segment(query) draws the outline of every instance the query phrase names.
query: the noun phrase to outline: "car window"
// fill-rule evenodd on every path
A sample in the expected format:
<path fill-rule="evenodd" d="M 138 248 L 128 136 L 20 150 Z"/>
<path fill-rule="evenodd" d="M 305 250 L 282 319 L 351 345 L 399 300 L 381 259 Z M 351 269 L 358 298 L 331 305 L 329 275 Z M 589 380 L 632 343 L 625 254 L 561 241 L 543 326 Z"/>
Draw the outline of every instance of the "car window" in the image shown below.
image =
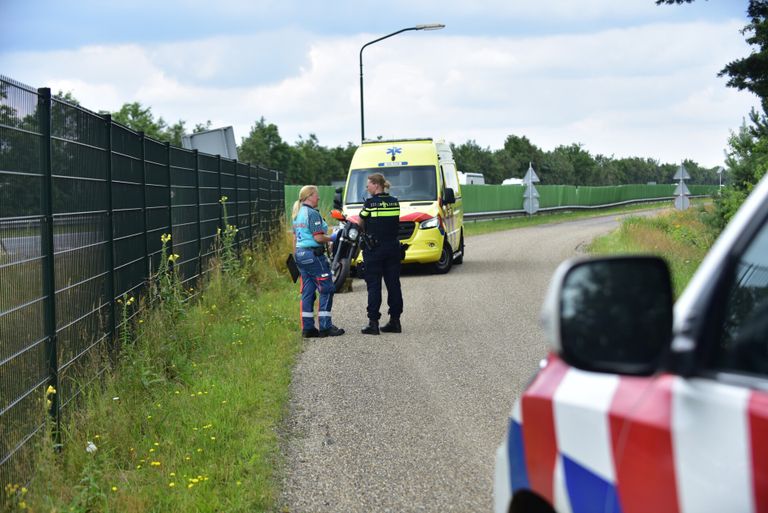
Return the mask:
<path fill-rule="evenodd" d="M 446 163 L 442 165 L 444 175 L 445 185 L 453 189 L 455 194 L 458 196 L 458 182 L 455 165 L 452 163 Z"/>
<path fill-rule="evenodd" d="M 760 375 L 768 377 L 768 225 L 764 223 L 760 230 L 739 259 L 727 294 L 720 338 L 711 360 L 711 365 L 714 369 Z"/>

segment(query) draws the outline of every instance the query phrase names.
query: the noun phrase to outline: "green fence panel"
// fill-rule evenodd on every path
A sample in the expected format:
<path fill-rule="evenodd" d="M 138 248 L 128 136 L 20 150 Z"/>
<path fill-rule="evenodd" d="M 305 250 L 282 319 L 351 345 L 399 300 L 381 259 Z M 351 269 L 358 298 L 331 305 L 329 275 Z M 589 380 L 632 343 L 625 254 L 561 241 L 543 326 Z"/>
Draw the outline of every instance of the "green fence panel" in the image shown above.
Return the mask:
<path fill-rule="evenodd" d="M 509 185 L 461 185 L 462 200 L 465 212 L 469 213 L 514 210 L 522 209 L 524 187 Z"/>
<path fill-rule="evenodd" d="M 546 185 L 536 185 L 536 189 L 539 194 L 539 208 L 574 207 L 590 207 L 642 199 L 673 197 L 676 184 L 639 184 L 637 185 L 596 186 Z M 474 213 L 522 210 L 526 187 L 518 185 L 462 185 L 461 190 L 465 213 Z M 335 190 L 332 186 L 318 186 L 320 197 L 319 209 L 325 218 L 332 207 Z M 296 185 L 285 185 L 286 216 L 290 220 L 292 207 L 302 186 Z M 691 195 L 715 195 L 719 186 L 701 185 L 688 185 Z"/>

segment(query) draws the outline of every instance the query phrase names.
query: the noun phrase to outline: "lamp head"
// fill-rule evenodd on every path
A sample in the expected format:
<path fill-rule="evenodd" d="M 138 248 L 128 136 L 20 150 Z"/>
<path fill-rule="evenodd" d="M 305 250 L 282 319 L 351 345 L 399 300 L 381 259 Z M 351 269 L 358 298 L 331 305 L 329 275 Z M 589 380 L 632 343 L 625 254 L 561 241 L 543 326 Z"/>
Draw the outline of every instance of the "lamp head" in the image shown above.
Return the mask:
<path fill-rule="evenodd" d="M 423 24 L 415 26 L 416 30 L 439 30 L 445 28 L 445 24 L 439 24 L 436 23 L 432 24 Z"/>

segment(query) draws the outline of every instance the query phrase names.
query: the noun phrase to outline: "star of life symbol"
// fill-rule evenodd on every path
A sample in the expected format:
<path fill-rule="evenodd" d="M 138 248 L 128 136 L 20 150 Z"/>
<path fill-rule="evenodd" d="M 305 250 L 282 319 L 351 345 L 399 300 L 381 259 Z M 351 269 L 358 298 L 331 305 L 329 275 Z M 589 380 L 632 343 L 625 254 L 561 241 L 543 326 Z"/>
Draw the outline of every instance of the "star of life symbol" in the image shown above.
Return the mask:
<path fill-rule="evenodd" d="M 402 153 L 402 149 L 399 147 L 391 147 L 387 149 L 386 153 L 394 158 L 396 155 Z"/>

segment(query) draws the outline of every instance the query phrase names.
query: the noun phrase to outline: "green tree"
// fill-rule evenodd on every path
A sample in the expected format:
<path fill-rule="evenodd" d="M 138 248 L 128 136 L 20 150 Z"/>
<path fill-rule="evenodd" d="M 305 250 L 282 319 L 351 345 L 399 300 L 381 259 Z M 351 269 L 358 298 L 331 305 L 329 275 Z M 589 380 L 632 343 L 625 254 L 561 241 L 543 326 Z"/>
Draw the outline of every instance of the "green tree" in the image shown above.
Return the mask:
<path fill-rule="evenodd" d="M 574 166 L 562 146 L 552 151 L 545 154 L 540 167 L 535 169 L 542 183 L 549 185 L 572 185 L 576 183 L 576 179 Z"/>
<path fill-rule="evenodd" d="M 762 114 L 752 110 L 750 114 L 751 127 L 743 124 L 739 131 L 730 136 L 727 157 L 729 185 L 716 200 L 716 214 L 711 223 L 721 229 L 733 215 L 756 183 L 765 173 L 768 166 L 768 0 L 749 0 L 746 12 L 750 21 L 741 32 L 746 35 L 746 42 L 753 48 L 749 56 L 728 63 L 717 76 L 729 76 L 727 86 L 752 92 L 759 98 L 762 108 Z M 694 0 L 657 0 L 656 4 L 671 4 L 690 3 Z"/>
<path fill-rule="evenodd" d="M 293 183 L 324 185 L 329 185 L 332 180 L 339 179 L 346 176 L 346 170 L 342 166 L 334 157 L 331 151 L 320 145 L 315 134 L 310 134 L 307 139 L 301 138 L 297 141 L 295 148 L 298 155 L 298 159 L 296 163 L 298 167 L 292 177 Z M 286 174 L 286 183 L 289 178 Z"/>
<path fill-rule="evenodd" d="M 175 146 L 181 146 L 181 139 L 185 132 L 185 121 L 180 120 L 172 125 L 168 125 L 166 121 L 161 117 L 155 119 L 150 107 L 144 107 L 138 102 L 124 104 L 119 111 L 112 113 L 112 120 L 126 126 L 132 130 L 144 132 L 146 136 L 164 142 L 169 142 Z"/>
<path fill-rule="evenodd" d="M 571 165 L 573 172 L 573 181 L 559 183 L 569 183 L 575 185 L 601 185 L 595 177 L 595 169 L 596 165 L 595 160 L 588 151 L 584 149 L 582 144 L 573 144 L 566 146 L 558 146 L 555 150 L 563 155 Z"/>
<path fill-rule="evenodd" d="M 277 126 L 271 123 L 267 123 L 262 116 L 251 129 L 248 136 L 242 139 L 238 150 L 239 160 L 262 165 L 271 169 L 279 170 L 286 173 L 286 183 L 295 183 L 289 180 L 288 171 L 295 159 L 292 148 L 282 140 Z"/>
<path fill-rule="evenodd" d="M 468 172 L 483 173 L 486 183 L 500 183 L 504 178 L 502 174 L 498 172 L 494 165 L 494 160 L 492 151 L 487 147 L 482 149 L 474 140 L 470 140 L 465 143 L 458 145 L 450 144 L 459 170 L 463 172 Z"/>
<path fill-rule="evenodd" d="M 520 178 L 524 177 L 529 165 L 533 165 L 534 169 L 540 169 L 543 159 L 544 153 L 525 136 L 520 137 L 513 135 L 509 135 L 506 139 L 503 148 L 493 153 L 494 163 L 494 167 L 493 178 L 495 183 L 499 183 L 507 178 L 514 177 Z"/>
<path fill-rule="evenodd" d="M 333 176 L 332 180 L 342 180 L 346 179 L 346 174 L 350 167 L 352 159 L 357 148 L 357 146 L 351 142 L 348 142 L 346 146 L 338 146 L 332 149 L 331 150 L 331 155 L 339 164 L 341 171 L 340 175 Z"/>

